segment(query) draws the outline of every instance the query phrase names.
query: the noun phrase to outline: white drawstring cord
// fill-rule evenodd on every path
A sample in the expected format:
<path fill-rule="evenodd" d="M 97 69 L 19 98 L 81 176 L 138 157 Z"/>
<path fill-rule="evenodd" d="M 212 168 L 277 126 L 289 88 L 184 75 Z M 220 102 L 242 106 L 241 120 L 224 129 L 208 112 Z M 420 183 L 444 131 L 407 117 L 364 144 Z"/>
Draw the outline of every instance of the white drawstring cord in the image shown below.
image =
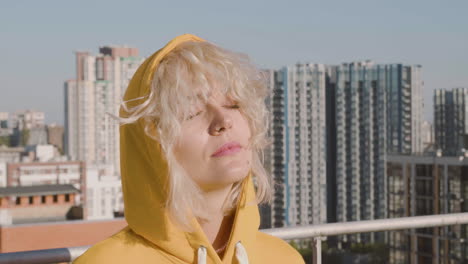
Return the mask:
<path fill-rule="evenodd" d="M 239 264 L 249 264 L 248 257 L 246 250 L 240 241 L 236 243 L 235 250 L 236 259 L 238 260 Z M 200 246 L 198 249 L 198 258 L 197 263 L 200 264 L 206 264 L 207 254 L 206 248 L 204 246 Z"/>
<path fill-rule="evenodd" d="M 236 252 L 235 252 L 237 260 L 238 260 L 239 264 L 249 264 L 248 257 L 246 250 L 243 245 L 242 245 L 240 241 L 236 243 Z"/>
<path fill-rule="evenodd" d="M 197 263 L 200 264 L 206 264 L 207 252 L 205 247 L 204 246 L 200 246 L 198 249 L 198 258 Z"/>

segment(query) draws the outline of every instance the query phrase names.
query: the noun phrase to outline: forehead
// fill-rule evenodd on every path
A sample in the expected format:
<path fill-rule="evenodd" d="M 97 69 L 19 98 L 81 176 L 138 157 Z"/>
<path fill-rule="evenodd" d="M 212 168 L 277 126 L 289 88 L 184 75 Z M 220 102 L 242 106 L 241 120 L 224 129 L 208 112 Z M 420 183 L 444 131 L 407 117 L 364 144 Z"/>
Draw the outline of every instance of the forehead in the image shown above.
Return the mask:
<path fill-rule="evenodd" d="M 215 91 L 211 91 L 205 94 L 201 93 L 198 93 L 194 95 L 190 96 L 189 100 L 192 105 L 194 104 L 198 104 L 203 103 L 209 101 L 230 101 L 233 99 L 227 94 L 219 92 L 221 91 L 216 90 Z"/>
<path fill-rule="evenodd" d="M 188 100 L 193 102 L 193 101 L 197 102 L 211 100 L 221 100 L 228 99 L 229 101 L 230 97 L 229 92 L 225 91 L 227 92 L 222 91 L 219 87 L 214 87 L 216 88 L 203 88 L 205 89 L 196 88 L 188 95 L 187 96 Z"/>

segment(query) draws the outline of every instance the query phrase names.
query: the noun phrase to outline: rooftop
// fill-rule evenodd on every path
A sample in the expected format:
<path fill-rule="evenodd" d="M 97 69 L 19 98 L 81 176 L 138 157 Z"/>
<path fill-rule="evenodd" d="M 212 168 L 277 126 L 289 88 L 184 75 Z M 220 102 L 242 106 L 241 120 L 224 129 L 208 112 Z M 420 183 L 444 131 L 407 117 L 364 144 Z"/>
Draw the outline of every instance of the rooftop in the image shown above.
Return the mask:
<path fill-rule="evenodd" d="M 63 194 L 74 193 L 79 193 L 80 191 L 70 184 L 53 184 L 51 185 L 44 185 L 26 186 L 4 187 L 0 187 L 0 197 L 13 196 L 17 195 L 18 196 L 48 195 Z"/>

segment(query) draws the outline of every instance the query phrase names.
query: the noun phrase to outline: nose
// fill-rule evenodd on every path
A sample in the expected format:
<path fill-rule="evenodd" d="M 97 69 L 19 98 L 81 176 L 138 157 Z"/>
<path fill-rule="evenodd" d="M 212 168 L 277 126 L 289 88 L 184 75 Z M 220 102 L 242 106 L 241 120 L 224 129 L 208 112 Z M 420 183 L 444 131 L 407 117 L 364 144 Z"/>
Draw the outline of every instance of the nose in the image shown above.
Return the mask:
<path fill-rule="evenodd" d="M 232 118 L 230 114 L 228 109 L 224 109 L 223 107 L 214 107 L 212 108 L 213 114 L 213 118 L 209 128 L 209 133 L 214 136 L 220 135 L 226 132 L 227 130 L 232 128 Z"/>

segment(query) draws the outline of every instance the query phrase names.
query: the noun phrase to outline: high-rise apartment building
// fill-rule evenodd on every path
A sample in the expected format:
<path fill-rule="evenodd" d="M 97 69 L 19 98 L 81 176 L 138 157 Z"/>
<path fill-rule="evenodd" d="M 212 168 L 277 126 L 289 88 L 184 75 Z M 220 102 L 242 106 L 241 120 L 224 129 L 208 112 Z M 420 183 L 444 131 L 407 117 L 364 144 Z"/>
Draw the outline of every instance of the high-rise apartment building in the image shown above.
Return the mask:
<path fill-rule="evenodd" d="M 428 121 L 423 121 L 422 124 L 421 128 L 422 132 L 422 136 L 423 152 L 427 153 L 432 152 L 434 152 L 434 126 Z"/>
<path fill-rule="evenodd" d="M 116 168 L 116 172 L 120 172 L 119 153 L 119 124 L 107 114 L 109 113 L 117 116 L 123 94 L 131 78 L 144 59 L 139 57 L 137 48 L 106 46 L 100 48 L 100 54 L 92 55 L 87 52 L 76 52 L 76 78 L 65 82 L 65 153 L 73 160 L 82 160 L 91 165 L 96 164 L 110 164 Z"/>
<path fill-rule="evenodd" d="M 262 71 L 264 79 L 266 83 L 267 89 L 267 95 L 265 99 L 265 103 L 267 110 L 269 113 L 267 117 L 270 129 L 267 130 L 267 135 L 270 141 L 270 144 L 266 146 L 263 152 L 263 164 L 266 171 L 269 177 L 273 177 L 272 168 L 273 170 L 273 147 L 272 132 L 271 125 L 273 124 L 274 118 L 272 108 L 273 110 L 273 94 L 275 74 L 275 70 L 268 69 Z M 266 204 L 259 206 L 259 210 L 261 218 L 260 228 L 263 229 L 272 227 L 272 206 Z"/>
<path fill-rule="evenodd" d="M 267 102 L 271 112 L 271 121 L 270 135 L 273 140 L 269 155 L 269 162 L 266 166 L 268 171 L 273 175 L 275 183 L 275 195 L 271 210 L 271 219 L 272 227 L 292 226 L 325 223 L 327 218 L 326 189 L 326 140 L 325 117 L 325 82 L 326 66 L 321 64 L 297 64 L 297 65 L 285 67 L 280 70 L 270 73 L 269 77 L 271 90 L 271 94 Z"/>
<path fill-rule="evenodd" d="M 444 155 L 459 155 L 468 150 L 468 88 L 455 88 L 451 90 L 439 89 L 434 90 L 434 113 L 435 147 L 436 150 L 441 150 Z"/>
<path fill-rule="evenodd" d="M 335 98 L 328 98 L 335 102 L 334 117 L 328 120 L 334 122 L 335 134 L 332 138 L 335 142 L 335 149 L 331 150 L 336 156 L 335 170 L 336 192 L 336 221 L 341 222 L 380 218 L 385 217 L 385 175 L 384 170 L 386 150 L 386 132 L 387 128 L 386 115 L 386 94 L 385 87 L 379 86 L 377 76 L 383 69 L 376 68 L 372 62 L 359 62 L 355 63 L 345 63 L 339 66 L 333 66 L 329 68 L 329 85 L 333 84 Z M 355 236 L 360 242 L 361 236 Z M 346 242 L 346 236 L 342 239 Z"/>
<path fill-rule="evenodd" d="M 328 221 L 333 222 L 358 221 L 372 219 L 385 218 L 387 214 L 387 198 L 386 191 L 387 183 L 385 167 L 387 153 L 422 153 L 421 133 L 422 111 L 423 106 L 421 98 L 422 82 L 420 78 L 420 66 L 407 66 L 399 64 L 375 64 L 369 60 L 362 62 L 344 63 L 337 66 L 329 66 L 327 70 L 327 101 L 328 157 L 329 166 L 328 177 L 328 182 L 333 183 L 328 186 L 330 215 Z M 373 234 L 362 234 L 354 236 L 350 236 L 353 240 L 370 242 L 376 238 Z"/>
<path fill-rule="evenodd" d="M 385 88 L 387 92 L 387 153 L 404 154 L 419 154 L 423 152 L 422 134 L 423 110 L 424 107 L 422 94 L 423 86 L 423 82 L 421 78 L 421 65 L 416 65 L 389 64 L 385 65 L 378 65 L 376 68 L 385 69 L 385 78 L 381 75 L 375 76 L 380 83 L 379 85 Z"/>
<path fill-rule="evenodd" d="M 271 126 L 270 133 L 273 143 L 266 156 L 266 168 L 275 178 L 275 199 L 270 212 L 272 227 L 330 222 L 355 221 L 370 219 L 385 218 L 387 213 L 386 178 L 385 164 L 387 153 L 422 153 L 423 149 L 421 132 L 423 107 L 422 94 L 421 65 L 410 66 L 399 64 L 376 64 L 370 61 L 363 61 L 338 65 L 306 64 L 299 64 L 276 71 L 268 71 L 267 78 L 271 93 L 266 102 L 271 112 Z M 363 237 L 365 241 L 374 240 L 373 235 L 356 236 L 359 242 Z"/>
<path fill-rule="evenodd" d="M 112 171 L 113 170 L 112 166 L 96 166 L 87 168 L 86 173 L 86 199 L 85 204 L 87 216 L 87 219 L 92 220 L 113 218 L 119 215 L 122 216 L 124 207 L 120 177 L 116 176 Z"/>
<path fill-rule="evenodd" d="M 387 159 L 388 191 L 388 218 L 468 212 L 468 158 L 423 156 L 397 155 L 389 155 Z M 409 263 L 413 264 L 428 263 L 468 263 L 468 229 L 466 225 L 454 225 L 442 227 L 432 227 L 388 232 L 388 244 L 390 248 L 390 263 Z"/>

